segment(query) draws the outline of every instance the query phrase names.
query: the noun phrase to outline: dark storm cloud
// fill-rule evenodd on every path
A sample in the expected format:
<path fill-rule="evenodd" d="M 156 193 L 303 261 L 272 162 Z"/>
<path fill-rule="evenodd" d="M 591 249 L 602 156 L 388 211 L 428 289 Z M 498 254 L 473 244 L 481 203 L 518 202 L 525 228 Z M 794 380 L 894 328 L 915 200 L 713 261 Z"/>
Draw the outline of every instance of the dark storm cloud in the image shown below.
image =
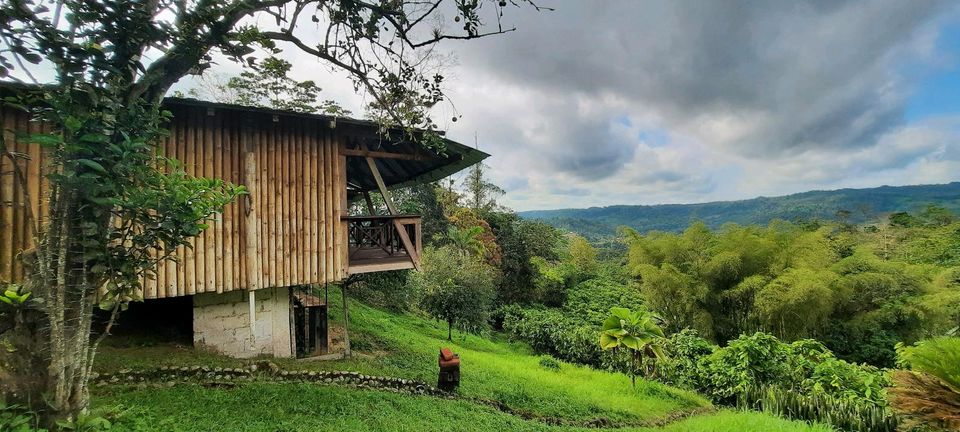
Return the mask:
<path fill-rule="evenodd" d="M 712 139 L 712 144 L 752 157 L 776 157 L 812 148 L 863 147 L 901 122 L 906 91 L 896 72 L 893 59 L 900 59 L 918 33 L 949 5 L 945 2 L 885 0 L 848 2 L 676 1 L 649 1 L 557 2 L 555 12 L 523 12 L 513 18 L 521 30 L 510 35 L 464 46 L 460 58 L 462 66 L 550 95 L 577 95 L 586 99 L 611 95 L 624 99 L 626 104 L 661 117 L 665 127 Z M 557 150 L 551 162 L 557 169 L 579 171 L 585 179 L 617 171 L 618 159 L 632 154 L 622 142 L 601 142 L 618 138 L 604 133 L 594 117 L 579 121 L 562 124 L 568 133 L 553 144 Z M 564 108 L 534 100 L 531 109 L 555 111 Z"/>

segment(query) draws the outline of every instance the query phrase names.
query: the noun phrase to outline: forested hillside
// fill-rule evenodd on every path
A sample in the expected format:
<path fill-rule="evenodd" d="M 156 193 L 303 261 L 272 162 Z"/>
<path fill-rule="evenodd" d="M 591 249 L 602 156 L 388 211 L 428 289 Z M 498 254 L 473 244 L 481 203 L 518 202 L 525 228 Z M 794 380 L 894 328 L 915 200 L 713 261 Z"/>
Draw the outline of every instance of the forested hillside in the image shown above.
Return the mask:
<path fill-rule="evenodd" d="M 576 232 L 591 238 L 614 235 L 618 226 L 627 226 L 641 232 L 654 231 L 680 232 L 695 221 L 701 221 L 711 228 L 719 228 L 723 223 L 732 222 L 740 224 L 765 224 L 774 219 L 790 221 L 805 220 L 836 220 L 839 216 L 848 222 L 857 224 L 867 222 L 887 213 L 917 211 L 929 203 L 935 203 L 954 212 L 960 210 L 960 181 L 943 185 L 889 186 L 865 189 L 843 189 L 831 191 L 813 191 L 778 197 L 760 197 L 747 200 L 689 204 L 649 205 L 623 205 L 577 209 L 544 210 L 520 212 L 520 217 L 542 220 L 560 228 Z"/>

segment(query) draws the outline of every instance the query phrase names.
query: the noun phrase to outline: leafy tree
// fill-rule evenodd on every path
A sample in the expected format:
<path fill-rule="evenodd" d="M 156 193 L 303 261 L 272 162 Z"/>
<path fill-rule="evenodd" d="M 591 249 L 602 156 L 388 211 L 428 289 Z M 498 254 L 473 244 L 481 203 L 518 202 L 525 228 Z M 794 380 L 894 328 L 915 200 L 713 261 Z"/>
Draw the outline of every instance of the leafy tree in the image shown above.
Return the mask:
<path fill-rule="evenodd" d="M 463 187 L 465 191 L 465 195 L 467 207 L 478 212 L 487 212 L 492 211 L 498 208 L 496 200 L 506 192 L 503 189 L 488 180 L 485 173 L 486 165 L 481 162 L 472 166 L 463 181 Z"/>
<path fill-rule="evenodd" d="M 463 254 L 470 255 L 474 257 L 482 257 L 485 252 L 485 245 L 480 239 L 483 232 L 483 228 L 479 226 L 465 228 L 451 227 L 448 229 L 447 236 L 452 246 Z"/>
<path fill-rule="evenodd" d="M 251 65 L 239 75 L 229 78 L 225 83 L 216 85 L 213 90 L 228 96 L 217 99 L 227 99 L 226 102 L 249 106 L 266 107 L 282 110 L 309 113 L 318 113 L 339 116 L 347 116 L 352 113 L 331 100 L 319 100 L 320 87 L 312 80 L 298 81 L 288 76 L 293 66 L 290 62 L 275 56 L 271 56 Z"/>
<path fill-rule="evenodd" d="M 910 227 L 916 225 L 916 219 L 912 215 L 907 212 L 897 212 L 889 215 L 888 219 L 890 224 L 897 227 Z"/>
<path fill-rule="evenodd" d="M 437 248 L 425 248 L 423 256 L 423 271 L 413 273 L 413 283 L 423 294 L 422 307 L 429 315 L 448 323 L 448 340 L 452 340 L 452 331 L 455 326 L 466 331 L 478 331 L 486 326 L 494 294 L 493 269 L 476 258 L 458 251 L 448 246 Z"/>
<path fill-rule="evenodd" d="M 659 268 L 652 265 L 641 265 L 637 270 L 642 282 L 640 288 L 649 308 L 664 317 L 667 329 L 672 332 L 679 331 L 685 328 L 693 328 L 703 334 L 713 336 L 712 318 L 705 308 L 707 298 L 709 291 L 707 286 L 698 282 L 690 276 L 685 274 L 672 264 L 666 263 Z"/>
<path fill-rule="evenodd" d="M 499 267 L 501 277 L 498 282 L 497 299 L 500 304 L 545 302 L 549 301 L 556 306 L 561 302 L 554 301 L 561 287 L 553 285 L 548 286 L 538 285 L 541 267 L 549 267 L 547 260 L 557 260 L 557 249 L 561 240 L 559 231 L 546 224 L 520 219 L 514 212 L 488 212 L 485 217 L 492 229 L 502 253 L 502 258 Z M 537 266 L 535 261 L 542 265 Z"/>
<path fill-rule="evenodd" d="M 357 89 L 370 94 L 384 124 L 433 147 L 439 144 L 429 110 L 444 99 L 442 75 L 424 67 L 424 53 L 441 40 L 470 39 L 513 30 L 500 25 L 507 2 L 493 0 L 464 2 L 451 0 L 382 2 L 262 0 L 214 2 L 100 0 L 96 1 L 62 0 L 49 9 L 47 1 L 13 0 L 0 3 L 0 78 L 33 79 L 30 63 L 53 69 L 56 81 L 42 92 L 43 103 L 33 104 L 35 117 L 53 123 L 56 132 L 31 137 L 51 151 L 53 163 L 48 224 L 34 227 L 39 246 L 26 259 L 32 269 L 24 282 L 40 320 L 47 320 L 32 340 L 37 344 L 20 350 L 37 354 L 36 362 L 22 362 L 10 372 L 25 379 L 13 381 L 38 384 L 17 393 L 47 417 L 49 426 L 58 418 L 73 419 L 88 406 L 87 380 L 95 352 L 89 344 L 92 293 L 103 286 L 115 312 L 134 297 L 139 277 L 152 272 L 158 259 L 205 228 L 203 221 L 240 191 L 216 181 L 188 178 L 173 165 L 152 156 L 152 144 L 163 134 L 162 127 L 168 116 L 159 106 L 168 89 L 185 75 L 211 67 L 217 55 L 255 65 L 253 53 L 258 47 L 279 55 L 278 41 L 314 57 L 351 76 Z M 453 14 L 460 29 L 449 30 L 442 14 Z M 308 19 L 317 25 L 304 26 Z"/>
<path fill-rule="evenodd" d="M 490 265 L 498 268 L 501 263 L 502 257 L 502 252 L 497 240 L 489 223 L 476 212 L 468 208 L 457 208 L 449 218 L 452 225 L 458 229 L 467 230 L 472 230 L 476 227 L 481 228 L 476 236 L 483 246 L 483 259 Z"/>
<path fill-rule="evenodd" d="M 584 278 L 588 277 L 596 272 L 598 268 L 597 257 L 597 250 L 584 237 L 573 234 L 569 240 L 569 251 L 571 263 L 578 273 Z"/>
<path fill-rule="evenodd" d="M 657 358 L 663 357 L 663 353 L 659 346 L 660 340 L 664 338 L 664 332 L 655 321 L 655 317 L 643 309 L 633 312 L 627 308 L 613 307 L 610 311 L 610 316 L 603 322 L 599 339 L 599 343 L 602 349 L 606 350 L 620 348 L 624 348 L 630 351 L 631 363 L 630 367 L 632 385 L 635 389 L 637 366 L 644 355 Z"/>
<path fill-rule="evenodd" d="M 930 227 L 936 227 L 945 226 L 953 223 L 956 219 L 952 212 L 945 207 L 933 204 L 928 204 L 918 216 L 924 225 Z"/>

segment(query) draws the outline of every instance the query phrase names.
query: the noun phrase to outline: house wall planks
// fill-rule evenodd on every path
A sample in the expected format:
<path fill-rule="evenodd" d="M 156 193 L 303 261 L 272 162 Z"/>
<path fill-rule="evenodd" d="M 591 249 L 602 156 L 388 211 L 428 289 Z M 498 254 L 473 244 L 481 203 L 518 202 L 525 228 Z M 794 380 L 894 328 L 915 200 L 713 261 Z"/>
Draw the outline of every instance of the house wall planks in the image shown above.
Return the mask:
<path fill-rule="evenodd" d="M 192 247 L 182 247 L 170 252 L 174 259 L 161 263 L 155 276 L 144 280 L 144 298 L 166 298 L 209 292 L 215 293 L 338 281 L 346 275 L 346 228 L 339 217 L 346 212 L 346 163 L 341 151 L 345 137 L 334 132 L 322 120 L 293 116 L 275 116 L 238 110 L 186 105 L 174 105 L 167 108 L 174 114 L 167 137 L 158 144 L 157 152 L 179 161 L 188 175 L 216 178 L 248 186 L 249 195 L 236 200 L 208 223 L 209 229 L 191 241 Z M 41 149 L 31 144 L 17 142 L 14 131 L 34 132 L 49 130 L 51 126 L 31 121 L 27 113 L 11 108 L 0 108 L 0 123 L 4 128 L 3 137 L 9 149 L 25 156 L 16 161 L 28 178 L 24 189 L 15 181 L 13 161 L 6 157 L 0 158 L 0 280 L 19 280 L 24 275 L 18 260 L 19 253 L 33 246 L 34 239 L 28 224 L 28 214 L 45 217 L 50 188 L 42 172 L 50 169 Z"/>

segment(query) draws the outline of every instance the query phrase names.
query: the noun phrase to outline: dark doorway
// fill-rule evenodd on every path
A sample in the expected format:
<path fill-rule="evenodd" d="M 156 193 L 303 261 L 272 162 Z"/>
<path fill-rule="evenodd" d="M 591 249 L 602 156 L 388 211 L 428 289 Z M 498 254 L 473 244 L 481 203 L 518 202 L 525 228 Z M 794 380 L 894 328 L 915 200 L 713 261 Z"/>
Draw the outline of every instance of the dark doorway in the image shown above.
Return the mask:
<path fill-rule="evenodd" d="M 131 302 L 127 310 L 120 313 L 111 331 L 111 336 L 106 339 L 114 346 L 148 346 L 160 344 L 173 344 L 190 346 L 193 342 L 193 315 L 192 298 L 188 296 L 171 298 L 146 300 L 141 302 Z M 110 312 L 98 309 L 94 313 L 94 322 L 92 331 L 97 334 L 103 331 L 109 318 Z"/>
<path fill-rule="evenodd" d="M 298 358 L 325 354 L 329 352 L 328 310 L 325 299 L 318 296 L 312 287 L 294 287 L 292 294 L 293 319 L 296 354 Z"/>

